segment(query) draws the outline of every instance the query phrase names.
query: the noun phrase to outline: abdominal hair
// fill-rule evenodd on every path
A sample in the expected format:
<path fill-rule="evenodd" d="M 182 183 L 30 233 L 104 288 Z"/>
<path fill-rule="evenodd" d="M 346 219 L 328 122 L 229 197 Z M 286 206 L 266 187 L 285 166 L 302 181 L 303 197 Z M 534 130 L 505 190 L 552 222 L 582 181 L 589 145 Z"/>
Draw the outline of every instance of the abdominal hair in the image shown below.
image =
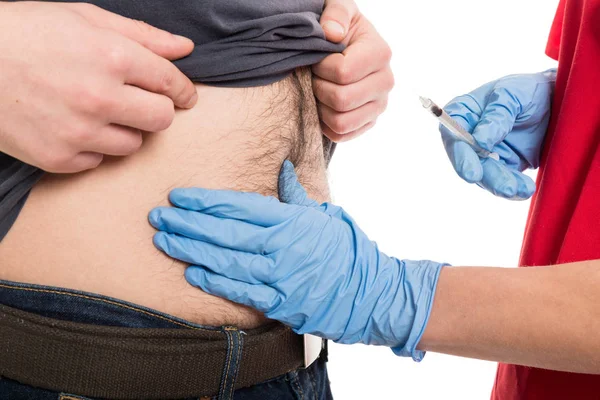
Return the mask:
<path fill-rule="evenodd" d="M 260 115 L 255 123 L 250 123 L 248 128 L 255 132 L 258 128 L 262 134 L 253 136 L 247 145 L 254 156 L 250 158 L 246 170 L 236 172 L 236 185 L 243 191 L 257 192 L 266 195 L 277 196 L 277 182 L 280 169 L 284 160 L 290 160 L 294 165 L 300 181 L 308 191 L 316 192 L 317 188 L 310 184 L 311 172 L 326 164 L 325 160 L 328 155 L 324 149 L 318 114 L 312 87 L 310 68 L 303 68 L 295 71 L 286 79 L 275 84 L 272 91 L 274 94 L 267 109 Z"/>

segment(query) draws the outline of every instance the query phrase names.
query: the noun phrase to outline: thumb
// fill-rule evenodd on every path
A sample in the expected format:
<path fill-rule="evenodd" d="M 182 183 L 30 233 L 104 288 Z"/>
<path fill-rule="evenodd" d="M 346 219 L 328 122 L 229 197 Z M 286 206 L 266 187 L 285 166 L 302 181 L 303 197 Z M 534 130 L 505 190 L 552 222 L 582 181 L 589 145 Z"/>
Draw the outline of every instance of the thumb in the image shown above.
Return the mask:
<path fill-rule="evenodd" d="M 350 29 L 350 26 L 352 21 L 358 13 L 358 9 L 354 1 L 355 0 L 326 0 L 324 10 L 320 22 L 325 34 L 327 40 L 337 43 L 343 41 Z"/>
<path fill-rule="evenodd" d="M 319 203 L 309 197 L 306 191 L 299 181 L 295 171 L 294 166 L 289 160 L 286 160 L 281 169 L 279 177 L 278 189 L 280 202 L 309 207 L 319 207 Z"/>
<path fill-rule="evenodd" d="M 343 219 L 345 213 L 342 208 L 331 203 L 324 203 L 320 205 L 318 202 L 310 198 L 304 188 L 300 183 L 295 172 L 294 165 L 287 159 L 282 166 L 279 178 L 279 200 L 284 203 L 297 205 L 314 208 L 325 214 L 338 219 Z"/>
<path fill-rule="evenodd" d="M 70 10 L 75 12 L 84 18 L 91 24 L 99 28 L 106 29 L 116 32 L 140 44 L 161 57 L 171 60 L 182 58 L 190 54 L 194 48 L 194 43 L 189 39 L 181 36 L 175 35 L 140 21 L 130 19 L 108 11 L 96 6 L 91 6 L 85 3 L 79 3 L 66 5 Z"/>

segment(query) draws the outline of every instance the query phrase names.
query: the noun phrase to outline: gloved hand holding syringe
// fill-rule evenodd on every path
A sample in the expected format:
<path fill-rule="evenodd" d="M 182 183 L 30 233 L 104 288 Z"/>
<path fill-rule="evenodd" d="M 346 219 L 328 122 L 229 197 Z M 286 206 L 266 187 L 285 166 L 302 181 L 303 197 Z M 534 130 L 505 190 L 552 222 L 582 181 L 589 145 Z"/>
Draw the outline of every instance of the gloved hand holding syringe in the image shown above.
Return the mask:
<path fill-rule="evenodd" d="M 440 107 L 434 103 L 431 99 L 420 96 L 420 100 L 424 108 L 428 109 L 439 121 L 446 128 L 459 140 L 463 141 L 469 145 L 477 154 L 480 158 L 491 158 L 498 161 L 499 157 L 497 153 L 491 152 L 481 147 L 476 141 L 472 135 L 463 128 L 455 121 Z"/>

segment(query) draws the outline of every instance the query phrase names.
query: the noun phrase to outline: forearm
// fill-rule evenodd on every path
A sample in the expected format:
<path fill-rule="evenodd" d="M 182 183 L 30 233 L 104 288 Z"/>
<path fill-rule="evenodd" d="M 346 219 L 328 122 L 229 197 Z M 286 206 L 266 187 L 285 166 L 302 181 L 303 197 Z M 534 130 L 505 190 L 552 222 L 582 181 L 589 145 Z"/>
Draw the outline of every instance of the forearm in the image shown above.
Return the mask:
<path fill-rule="evenodd" d="M 490 360 L 555 370 L 600 374 L 600 305 L 600 260 L 540 268 L 505 269 L 501 268 L 445 268 L 441 274 L 429 323 L 419 345 L 419 349 L 466 357 Z"/>

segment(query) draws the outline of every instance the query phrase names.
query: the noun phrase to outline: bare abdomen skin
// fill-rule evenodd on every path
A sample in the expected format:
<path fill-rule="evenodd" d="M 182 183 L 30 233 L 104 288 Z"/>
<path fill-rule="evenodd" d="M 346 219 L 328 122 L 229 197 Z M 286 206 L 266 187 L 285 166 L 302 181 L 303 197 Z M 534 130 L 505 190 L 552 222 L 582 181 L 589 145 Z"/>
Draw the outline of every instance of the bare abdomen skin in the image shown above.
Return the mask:
<path fill-rule="evenodd" d="M 49 175 L 35 187 L 14 226 L 0 245 L 0 279 L 75 289 L 110 296 L 144 306 L 200 324 L 218 326 L 229 324 L 247 328 L 255 327 L 265 322 L 264 317 L 255 311 L 206 294 L 186 282 L 183 275 L 186 265 L 169 258 L 154 248 L 152 238 L 155 232 L 147 221 L 148 212 L 154 207 L 168 205 L 168 192 L 175 187 L 202 187 L 216 189 L 258 190 L 264 194 L 272 194 L 276 187 L 278 169 L 273 166 L 286 158 L 288 152 L 278 140 L 269 140 L 264 131 L 253 132 L 247 127 L 257 125 L 248 119 L 269 105 L 253 97 L 249 103 L 247 93 L 237 89 L 218 89 L 199 86 L 200 102 L 193 110 L 178 112 L 174 124 L 167 131 L 146 135 L 142 150 L 126 158 L 109 158 L 96 170 L 74 175 Z M 328 194 L 324 163 L 312 161 L 309 168 L 301 169 L 301 179 L 316 189 L 311 195 L 324 202 Z M 322 159 L 322 149 L 316 143 L 308 152 L 318 160 Z M 262 163 L 256 155 L 270 153 L 269 161 Z M 241 171 L 251 171 L 251 179 L 240 179 Z M 264 148 L 272 141 L 274 149 Z M 274 130 L 267 135 L 282 134 Z"/>

